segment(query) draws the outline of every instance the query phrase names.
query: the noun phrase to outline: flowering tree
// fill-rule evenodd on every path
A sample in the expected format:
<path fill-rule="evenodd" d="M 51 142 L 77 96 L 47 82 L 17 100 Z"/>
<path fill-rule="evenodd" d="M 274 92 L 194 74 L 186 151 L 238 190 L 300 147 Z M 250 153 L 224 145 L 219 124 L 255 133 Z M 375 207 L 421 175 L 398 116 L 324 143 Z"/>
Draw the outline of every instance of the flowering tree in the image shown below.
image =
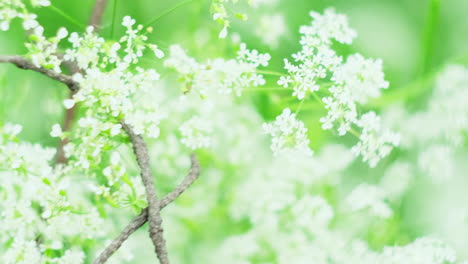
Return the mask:
<path fill-rule="evenodd" d="M 0 3 L 0 30 L 7 31 L 19 20 L 27 38 L 25 55 L 0 55 L 0 62 L 46 76 L 70 91 L 70 97 L 62 100 L 67 116 L 62 124 L 56 123 L 50 129 L 50 136 L 59 142 L 56 149 L 20 140 L 21 125 L 8 122 L 0 123 L 0 257 L 3 263 L 142 263 L 147 258 L 135 256 L 130 251 L 147 252 L 126 248 L 123 243 L 148 222 L 148 239 L 135 245 L 152 244 L 159 263 L 380 263 L 442 264 L 459 262 L 454 249 L 434 236 L 409 234 L 404 228 L 400 205 L 416 180 L 414 175 L 424 174 L 437 184 L 456 177 L 468 126 L 467 99 L 468 69 L 461 65 L 449 65 L 437 75 L 433 95 L 415 113 L 400 105 L 374 107 L 375 103 L 390 86 L 383 73 L 383 61 L 358 54 L 342 54 L 339 47 L 351 45 L 358 35 L 346 16 L 330 8 L 320 12 L 310 11 L 310 23 L 300 27 L 299 49 L 283 60 L 283 70 L 273 71 L 269 65 L 276 55 L 249 49 L 231 29 L 232 19 L 247 20 L 247 14 L 231 11 L 243 4 L 253 9 L 275 5 L 279 1 L 211 1 L 212 20 L 221 24 L 212 42 L 224 40 L 234 52 L 215 57 L 194 57 L 181 45 L 158 45 L 150 41 L 153 21 L 143 26 L 127 14 L 119 21 L 124 33 L 115 39 L 113 24 L 110 38 L 100 32 L 108 1 L 96 0 L 87 27 L 78 33 L 61 26 L 54 35 L 39 23 L 38 9 L 52 9 L 67 19 L 79 24 L 48 0 L 5 0 Z M 274 51 L 287 28 L 281 14 L 268 14 L 260 19 L 259 28 L 273 26 L 263 39 Z M 264 117 L 252 101 L 251 93 L 276 95 L 277 116 L 271 120 Z M 322 128 L 328 140 L 316 147 L 310 127 Z M 365 170 L 380 176 L 370 180 L 348 180 Z M 306 113 L 311 109 L 321 115 L 312 121 Z M 421 128 L 429 129 L 430 133 L 420 134 Z"/>

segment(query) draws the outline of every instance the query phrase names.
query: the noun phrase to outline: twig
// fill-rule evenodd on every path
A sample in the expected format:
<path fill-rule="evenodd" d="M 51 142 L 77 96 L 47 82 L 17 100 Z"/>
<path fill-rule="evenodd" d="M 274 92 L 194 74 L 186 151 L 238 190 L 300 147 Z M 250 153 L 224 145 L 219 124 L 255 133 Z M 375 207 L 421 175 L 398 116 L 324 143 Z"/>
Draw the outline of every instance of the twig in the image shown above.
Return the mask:
<path fill-rule="evenodd" d="M 0 56 L 0 63 L 11 63 L 17 66 L 18 68 L 22 69 L 35 71 L 45 75 L 53 79 L 65 84 L 72 92 L 78 91 L 80 85 L 72 79 L 72 77 L 64 74 L 58 73 L 52 70 L 43 68 L 37 66 L 27 59 L 20 56 Z"/>
<path fill-rule="evenodd" d="M 93 27 L 93 32 L 98 32 L 101 24 L 103 15 L 107 4 L 107 0 L 96 0 L 91 16 L 90 21 L 88 25 Z M 65 132 L 71 130 L 72 124 L 75 118 L 77 111 L 78 106 L 76 103 L 72 108 L 66 109 L 63 124 L 63 131 Z M 64 146 L 69 142 L 69 138 L 64 138 L 58 143 L 57 149 L 56 162 L 63 164 L 67 162 L 64 151 Z M 76 63 L 64 61 L 62 65 L 69 69 L 70 73 L 73 74 L 78 73 L 80 70 Z M 69 96 L 72 98 L 75 92 L 71 91 Z M 60 54 L 60 57 L 63 57 L 63 54 Z"/>
<path fill-rule="evenodd" d="M 107 0 L 96 0 L 93 10 L 90 20 L 89 25 L 92 26 L 93 26 L 95 32 L 97 32 L 98 31 L 100 26 L 101 26 L 102 19 L 105 9 L 107 5 Z"/>
<path fill-rule="evenodd" d="M 71 130 L 73 121 L 74 121 L 76 115 L 77 109 L 77 105 L 75 104 L 74 106 L 68 109 L 66 109 L 65 113 L 65 117 L 63 123 L 63 130 L 64 132 L 69 131 Z M 68 161 L 65 155 L 64 146 L 68 144 L 69 143 L 69 139 L 70 138 L 66 137 L 62 139 L 61 139 L 57 147 L 56 162 L 58 164 L 64 164 Z M 72 98 L 75 93 L 76 92 L 70 91 L 70 93 L 69 97 Z"/>
<path fill-rule="evenodd" d="M 106 262 L 110 256 L 112 256 L 122 245 L 129 237 L 132 234 L 136 231 L 148 221 L 148 206 L 126 226 L 121 232 L 104 250 L 92 264 L 102 264 Z M 189 173 L 179 185 L 170 193 L 165 196 L 160 202 L 160 210 L 172 202 L 177 198 L 190 187 L 195 180 L 199 177 L 200 173 L 200 168 L 199 161 L 193 153 L 191 156 L 191 168 Z"/>
<path fill-rule="evenodd" d="M 123 128 L 130 138 L 132 145 L 139 167 L 140 167 L 142 180 L 144 185 L 148 202 L 148 213 L 149 231 L 150 237 L 155 247 L 155 251 L 160 262 L 160 264 L 169 264 L 169 261 L 166 247 L 166 243 L 163 235 L 164 231 L 162 225 L 162 219 L 160 213 L 160 202 L 157 198 L 154 187 L 153 180 L 149 163 L 149 157 L 146 144 L 144 141 L 142 136 L 135 133 L 130 125 L 124 122 L 121 122 Z"/>

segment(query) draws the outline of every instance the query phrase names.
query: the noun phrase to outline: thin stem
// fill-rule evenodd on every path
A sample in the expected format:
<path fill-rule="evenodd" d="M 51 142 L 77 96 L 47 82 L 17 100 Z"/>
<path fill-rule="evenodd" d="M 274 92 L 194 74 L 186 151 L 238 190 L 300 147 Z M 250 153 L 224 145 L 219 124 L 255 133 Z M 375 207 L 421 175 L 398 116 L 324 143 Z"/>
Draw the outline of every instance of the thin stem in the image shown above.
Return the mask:
<path fill-rule="evenodd" d="M 439 23 L 441 0 L 431 0 L 429 4 L 422 38 L 421 43 L 420 66 L 419 72 L 420 76 L 423 76 L 430 71 L 434 50 L 434 44 L 436 40 L 436 35 L 437 27 Z"/>
<path fill-rule="evenodd" d="M 193 0 L 189 0 L 181 2 L 180 3 L 169 9 L 165 11 L 161 14 L 156 17 L 152 20 L 144 25 L 144 27 L 148 27 L 155 23 L 158 20 L 168 14 L 185 5 L 189 3 L 193 2 Z"/>
<path fill-rule="evenodd" d="M 21 69 L 30 70 L 38 72 L 50 78 L 58 81 L 65 84 L 72 91 L 77 91 L 79 88 L 79 84 L 73 80 L 71 76 L 65 75 L 61 73 L 58 73 L 52 70 L 43 68 L 44 67 L 38 67 L 27 59 L 20 56 L 0 56 L 0 63 L 11 63 L 15 65 Z"/>
<path fill-rule="evenodd" d="M 113 39 L 114 35 L 114 31 L 116 15 L 117 12 L 118 0 L 114 0 L 114 2 L 112 14 L 112 22 L 111 27 L 110 38 Z"/>
<path fill-rule="evenodd" d="M 86 26 L 83 24 L 79 22 L 72 17 L 66 14 L 65 12 L 53 5 L 50 5 L 50 8 L 57 13 L 66 19 L 70 22 L 81 28 L 85 28 Z"/>
<path fill-rule="evenodd" d="M 282 76 L 287 76 L 284 74 L 279 72 L 264 70 L 256 70 L 257 73 L 269 75 Z"/>
<path fill-rule="evenodd" d="M 266 92 L 269 91 L 276 91 L 280 90 L 285 91 L 292 90 L 291 88 L 277 87 L 253 87 L 255 88 L 250 88 L 243 90 L 247 92 L 253 91 L 251 92 L 262 91 Z"/>
<path fill-rule="evenodd" d="M 315 92 L 312 92 L 313 97 L 314 95 L 315 100 L 322 104 L 322 105 L 326 105 L 325 104 Z"/>
<path fill-rule="evenodd" d="M 361 134 L 352 128 L 351 127 L 349 131 L 355 136 L 359 139 L 361 136 Z"/>
<path fill-rule="evenodd" d="M 303 99 L 302 98 L 298 106 L 298 107 L 295 112 L 296 116 L 298 115 L 302 107 L 302 105 L 303 105 L 306 98 L 305 96 Z"/>

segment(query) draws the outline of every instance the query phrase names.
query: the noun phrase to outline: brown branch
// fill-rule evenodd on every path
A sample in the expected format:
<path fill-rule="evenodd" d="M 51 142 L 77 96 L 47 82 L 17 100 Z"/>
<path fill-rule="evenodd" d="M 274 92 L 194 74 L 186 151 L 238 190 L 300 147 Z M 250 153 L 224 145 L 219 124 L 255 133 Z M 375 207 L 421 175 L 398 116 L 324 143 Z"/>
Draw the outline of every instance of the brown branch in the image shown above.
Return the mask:
<path fill-rule="evenodd" d="M 92 264 L 102 264 L 106 262 L 110 256 L 112 256 L 122 245 L 129 237 L 132 234 L 136 231 L 148 221 L 148 206 L 126 226 L 121 232 L 104 250 Z M 160 210 L 172 202 L 188 189 L 199 176 L 200 174 L 200 168 L 199 161 L 193 153 L 191 156 L 191 168 L 189 173 L 179 185 L 170 193 L 165 196 L 160 202 Z"/>
<path fill-rule="evenodd" d="M 100 29 L 99 28 L 101 25 L 102 18 L 108 1 L 106 0 L 96 0 L 92 13 L 89 24 L 91 26 L 93 26 L 95 32 L 96 32 Z"/>
<path fill-rule="evenodd" d="M 139 166 L 141 170 L 142 179 L 144 184 L 148 202 L 147 215 L 150 228 L 150 237 L 155 247 L 156 254 L 161 264 L 169 264 L 169 261 L 167 251 L 163 234 L 162 221 L 160 213 L 160 209 L 162 201 L 159 201 L 156 196 L 149 164 L 149 158 L 146 144 L 144 141 L 142 136 L 135 134 L 131 127 L 122 120 L 122 126 L 129 136 Z M 0 63 L 11 63 L 22 69 L 32 70 L 43 74 L 50 78 L 66 84 L 69 89 L 74 92 L 79 91 L 79 83 L 73 80 L 71 76 L 66 75 L 47 69 L 40 67 L 38 67 L 28 60 L 20 56 L 0 56 Z M 176 192 L 174 197 L 181 194 Z M 190 180 L 186 184 L 190 185 Z M 179 192 L 184 190 L 175 190 Z"/>
<path fill-rule="evenodd" d="M 169 264 L 169 260 L 166 247 L 166 243 L 163 235 L 164 231 L 162 225 L 162 219 L 160 213 L 160 202 L 157 198 L 153 182 L 153 178 L 149 163 L 149 157 L 146 144 L 144 141 L 142 136 L 137 134 L 133 131 L 132 127 L 124 122 L 122 122 L 122 127 L 129 137 L 139 166 L 140 167 L 142 180 L 144 185 L 148 202 L 148 211 L 149 233 L 151 239 L 154 245 L 157 256 L 159 260 L 160 264 Z"/>
<path fill-rule="evenodd" d="M 107 0 L 96 0 L 91 16 L 90 21 L 88 25 L 93 26 L 94 32 L 98 32 L 101 24 L 103 15 L 107 4 Z M 63 124 L 63 131 L 70 131 L 77 112 L 78 105 L 74 105 L 72 108 L 66 109 Z M 64 146 L 69 142 L 69 138 L 63 138 L 59 143 L 57 147 L 56 163 L 61 163 L 63 164 L 67 162 L 64 151 Z M 69 69 L 70 73 L 74 74 L 81 71 L 76 64 L 72 62 L 62 62 L 62 65 Z M 71 91 L 69 96 L 72 98 L 75 92 Z M 63 54 L 60 54 L 60 57 L 63 57 Z"/>
<path fill-rule="evenodd" d="M 58 73 L 52 70 L 37 66 L 27 59 L 20 56 L 0 56 L 0 63 L 11 63 L 17 66 L 18 68 L 22 69 L 35 71 L 47 76 L 50 78 L 58 81 L 65 84 L 72 91 L 77 91 L 79 88 L 79 84 L 72 79 L 72 77 L 64 74 Z"/>

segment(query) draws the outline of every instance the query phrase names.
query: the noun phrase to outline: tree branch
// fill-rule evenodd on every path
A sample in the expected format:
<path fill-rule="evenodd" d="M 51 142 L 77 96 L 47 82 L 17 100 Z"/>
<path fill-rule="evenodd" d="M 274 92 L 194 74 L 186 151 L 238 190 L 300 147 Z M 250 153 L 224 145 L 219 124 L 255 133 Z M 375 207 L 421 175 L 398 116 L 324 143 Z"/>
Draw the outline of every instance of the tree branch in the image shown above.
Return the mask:
<path fill-rule="evenodd" d="M 100 29 L 99 28 L 101 25 L 102 18 L 107 4 L 107 0 L 96 0 L 92 13 L 89 24 L 91 26 L 93 26 L 95 32 L 96 32 Z"/>
<path fill-rule="evenodd" d="M 52 70 L 37 66 L 27 59 L 20 56 L 0 56 L 0 63 L 11 63 L 17 66 L 18 68 L 22 69 L 35 71 L 47 76 L 50 78 L 58 81 L 65 84 L 72 91 L 77 91 L 79 88 L 79 84 L 72 79 L 72 77 L 64 74 L 58 73 Z"/>
<path fill-rule="evenodd" d="M 136 231 L 148 221 L 148 206 L 126 226 L 121 232 L 104 250 L 92 264 L 102 264 L 106 262 L 122 245 L 129 237 L 132 234 Z M 199 161 L 193 153 L 191 156 L 191 168 L 189 173 L 179 185 L 170 193 L 165 196 L 160 202 L 160 210 L 172 202 L 188 189 L 199 176 L 200 174 L 200 168 Z"/>
<path fill-rule="evenodd" d="M 93 26 L 93 30 L 96 34 L 98 32 L 101 25 L 103 15 L 107 4 L 107 0 L 96 0 L 91 16 L 88 26 Z M 72 124 L 75 118 L 77 111 L 78 106 L 76 103 L 72 108 L 66 109 L 63 124 L 63 131 L 65 132 L 71 130 Z M 64 137 L 59 143 L 57 147 L 56 163 L 61 163 L 63 164 L 67 162 L 64 151 L 64 146 L 68 143 L 69 139 Z M 66 61 L 62 61 L 62 65 L 69 69 L 71 75 L 80 71 L 76 63 Z M 70 94 L 70 98 L 72 98 L 75 92 L 71 91 Z M 63 54 L 60 54 L 61 59 L 63 58 Z"/>
<path fill-rule="evenodd" d="M 159 201 L 156 196 L 149 164 L 149 158 L 146 144 L 141 135 L 135 134 L 131 127 L 123 121 L 121 123 L 124 129 L 129 136 L 139 166 L 141 170 L 141 174 L 145 189 L 148 201 L 147 216 L 150 228 L 150 237 L 155 247 L 155 251 L 161 264 L 169 264 L 166 246 L 163 234 L 162 221 L 160 213 L 161 205 L 163 201 Z M 79 83 L 73 80 L 71 76 L 65 75 L 42 67 L 38 67 L 28 60 L 20 56 L 0 56 L 0 63 L 11 63 L 22 69 L 32 70 L 43 74 L 50 78 L 66 84 L 69 89 L 74 92 L 79 90 Z M 197 173 L 194 173 L 192 177 L 183 182 L 180 187 L 169 194 L 169 199 L 174 199 L 179 195 L 198 177 Z M 126 230 L 132 230 L 139 225 L 128 226 Z M 196 172 L 200 169 L 195 169 Z"/>
<path fill-rule="evenodd" d="M 149 157 L 146 144 L 141 135 L 136 135 L 131 126 L 122 121 L 121 123 L 123 128 L 129 136 L 139 167 L 140 167 L 142 180 L 144 185 L 148 202 L 148 213 L 149 231 L 150 237 L 155 247 L 155 251 L 160 262 L 160 264 L 169 264 L 169 261 L 166 247 L 166 243 L 163 235 L 164 231 L 162 225 L 162 219 L 160 213 L 160 202 L 157 198 L 153 182 L 153 178 L 149 163 Z"/>

